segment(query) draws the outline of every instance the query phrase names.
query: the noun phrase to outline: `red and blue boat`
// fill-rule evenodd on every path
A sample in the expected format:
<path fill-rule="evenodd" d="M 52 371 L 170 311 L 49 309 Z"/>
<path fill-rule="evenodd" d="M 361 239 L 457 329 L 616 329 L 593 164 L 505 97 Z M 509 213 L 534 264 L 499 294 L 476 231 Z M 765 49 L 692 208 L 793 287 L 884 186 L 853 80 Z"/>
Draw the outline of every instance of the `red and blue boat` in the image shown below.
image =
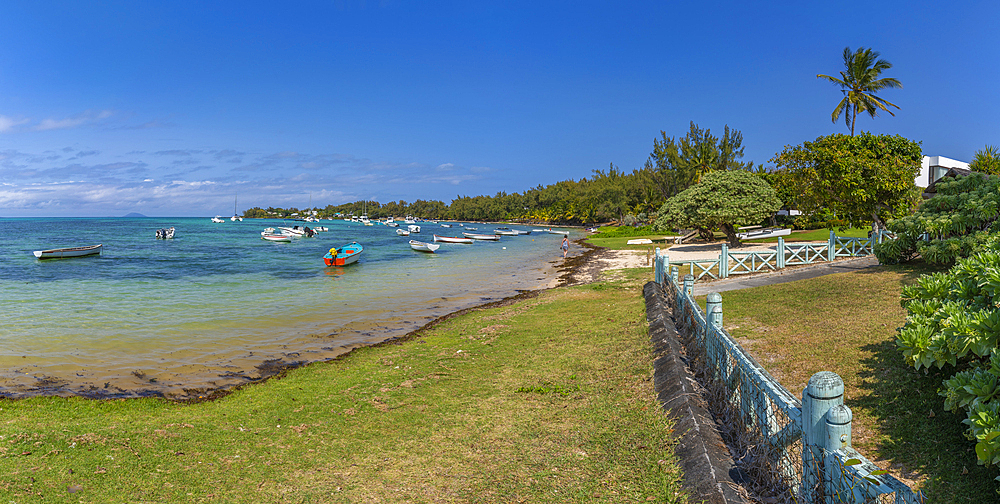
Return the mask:
<path fill-rule="evenodd" d="M 357 261 L 363 251 L 363 246 L 357 242 L 353 242 L 345 246 L 331 248 L 323 258 L 326 266 L 343 266 L 351 264 Z"/>

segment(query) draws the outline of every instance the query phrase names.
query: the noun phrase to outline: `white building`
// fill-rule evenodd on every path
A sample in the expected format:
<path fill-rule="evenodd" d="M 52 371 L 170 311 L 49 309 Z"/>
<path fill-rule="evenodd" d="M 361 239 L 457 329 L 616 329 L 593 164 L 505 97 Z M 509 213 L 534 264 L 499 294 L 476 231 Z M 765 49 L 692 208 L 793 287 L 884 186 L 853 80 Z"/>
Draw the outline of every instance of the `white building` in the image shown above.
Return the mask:
<path fill-rule="evenodd" d="M 961 170 L 968 171 L 969 167 L 968 163 L 952 159 L 942 156 L 923 156 L 921 170 L 915 179 L 915 184 L 919 187 L 926 188 L 946 174 L 948 170 L 953 168 Z"/>

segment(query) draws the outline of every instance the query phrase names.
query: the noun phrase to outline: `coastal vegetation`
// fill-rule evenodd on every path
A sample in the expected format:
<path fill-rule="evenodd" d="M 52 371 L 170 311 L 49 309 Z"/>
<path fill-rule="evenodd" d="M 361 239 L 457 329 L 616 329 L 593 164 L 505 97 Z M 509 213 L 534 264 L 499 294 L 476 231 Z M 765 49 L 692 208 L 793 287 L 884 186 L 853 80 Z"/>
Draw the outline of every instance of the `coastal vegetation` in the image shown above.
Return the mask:
<path fill-rule="evenodd" d="M 886 220 L 902 217 L 911 213 L 921 194 L 913 182 L 921 167 L 922 153 L 920 143 L 895 135 L 875 135 L 865 132 L 857 136 L 838 134 L 824 136 L 797 146 L 788 146 L 772 159 L 777 169 L 768 177 L 772 184 L 785 188 L 785 194 L 797 208 L 806 213 L 829 211 L 851 226 L 871 225 L 874 231 L 884 229 Z"/>
<path fill-rule="evenodd" d="M 699 182 L 667 200 L 660 211 L 655 226 L 660 229 L 681 228 L 695 228 L 705 231 L 718 228 L 724 233 L 731 247 L 740 247 L 740 240 L 736 233 L 738 227 L 759 223 L 771 216 L 780 208 L 781 202 L 772 188 L 762 178 L 742 169 L 732 171 L 715 171 L 705 174 Z"/>
<path fill-rule="evenodd" d="M 121 401 L 52 397 L 0 401 L 4 427 L 0 433 L 0 495 L 15 502 L 294 502 L 685 502 L 672 439 L 672 424 L 663 413 L 652 386 L 652 347 L 648 339 L 641 288 L 651 272 L 634 269 L 592 284 L 554 289 L 454 316 L 403 339 L 355 351 L 342 358 L 291 370 L 282 378 L 248 386 L 211 401 L 180 403 L 151 398 Z"/>

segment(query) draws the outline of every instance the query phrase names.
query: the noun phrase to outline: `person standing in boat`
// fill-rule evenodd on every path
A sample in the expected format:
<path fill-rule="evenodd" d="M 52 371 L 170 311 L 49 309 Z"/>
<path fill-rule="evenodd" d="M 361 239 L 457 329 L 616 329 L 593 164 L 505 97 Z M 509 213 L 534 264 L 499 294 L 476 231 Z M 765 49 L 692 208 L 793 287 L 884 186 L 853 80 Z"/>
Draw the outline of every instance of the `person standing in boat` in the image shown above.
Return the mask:
<path fill-rule="evenodd" d="M 563 257 L 566 258 L 567 256 L 568 251 L 569 247 L 568 235 L 567 233 L 564 237 L 562 241 L 561 248 L 563 252 Z"/>

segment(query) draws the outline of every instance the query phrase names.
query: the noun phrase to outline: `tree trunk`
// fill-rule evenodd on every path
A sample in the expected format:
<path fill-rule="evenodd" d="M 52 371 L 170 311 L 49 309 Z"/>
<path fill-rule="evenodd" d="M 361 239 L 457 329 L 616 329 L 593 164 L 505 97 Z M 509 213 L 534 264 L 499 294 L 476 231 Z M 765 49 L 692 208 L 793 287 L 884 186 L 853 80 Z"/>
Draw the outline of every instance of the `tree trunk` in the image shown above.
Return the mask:
<path fill-rule="evenodd" d="M 887 229 L 884 223 L 875 212 L 872 213 L 873 220 L 872 225 L 873 231 L 873 235 L 878 234 L 879 230 Z"/>
<path fill-rule="evenodd" d="M 733 249 L 741 247 L 742 245 L 734 227 L 731 224 L 725 223 L 720 225 L 720 229 L 725 233 L 729 242 L 729 247 Z"/>

